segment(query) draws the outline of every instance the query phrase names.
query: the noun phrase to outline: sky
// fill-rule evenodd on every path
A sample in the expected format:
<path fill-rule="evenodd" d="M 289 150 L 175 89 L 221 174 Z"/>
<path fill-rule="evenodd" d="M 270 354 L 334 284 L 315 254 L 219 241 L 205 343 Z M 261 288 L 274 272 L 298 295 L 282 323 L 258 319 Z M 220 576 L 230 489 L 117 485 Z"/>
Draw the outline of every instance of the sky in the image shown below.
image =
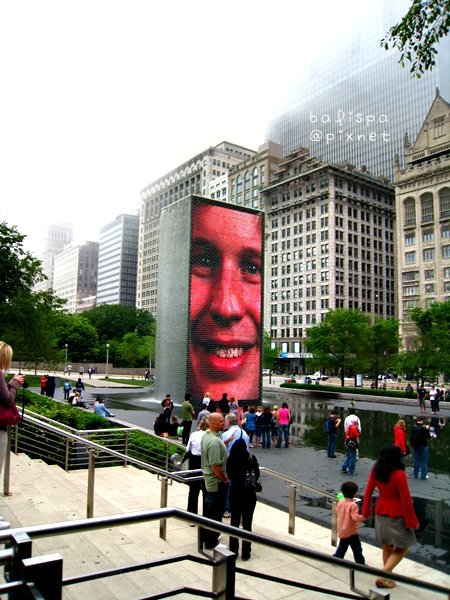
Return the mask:
<path fill-rule="evenodd" d="M 98 241 L 100 228 L 122 213 L 138 210 L 142 188 L 198 153 L 225 140 L 256 150 L 265 140 L 266 129 L 288 91 L 295 61 L 299 67 L 310 59 L 317 46 L 326 47 L 358 18 L 363 3 L 355 0 L 323 0 L 318 4 L 295 0 L 228 0 L 224 3 L 211 0 L 77 0 L 14 0 L 0 3 L 0 67 L 2 86 L 0 118 L 0 219 L 27 236 L 24 247 L 37 255 L 50 223 L 73 222 L 75 242 Z"/>

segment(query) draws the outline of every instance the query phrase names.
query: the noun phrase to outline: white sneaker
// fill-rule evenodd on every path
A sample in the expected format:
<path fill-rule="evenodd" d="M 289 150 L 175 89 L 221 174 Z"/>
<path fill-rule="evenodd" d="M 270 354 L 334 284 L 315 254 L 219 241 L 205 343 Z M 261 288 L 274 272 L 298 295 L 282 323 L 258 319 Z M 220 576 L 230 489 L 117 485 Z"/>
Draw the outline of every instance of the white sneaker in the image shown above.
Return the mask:
<path fill-rule="evenodd" d="M 0 522 L 0 530 L 2 530 L 7 529 L 11 527 L 11 524 L 9 522 L 2 520 Z"/>

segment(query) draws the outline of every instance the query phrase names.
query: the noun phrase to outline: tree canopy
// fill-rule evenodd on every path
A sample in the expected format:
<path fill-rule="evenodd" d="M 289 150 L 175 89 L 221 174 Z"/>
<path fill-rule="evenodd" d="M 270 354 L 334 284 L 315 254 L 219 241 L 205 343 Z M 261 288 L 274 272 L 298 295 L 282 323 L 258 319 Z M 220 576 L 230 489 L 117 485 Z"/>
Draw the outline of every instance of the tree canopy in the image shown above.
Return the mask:
<path fill-rule="evenodd" d="M 438 42 L 448 34 L 450 27 L 450 0 L 412 0 L 411 7 L 401 21 L 389 29 L 381 44 L 387 51 L 391 47 L 400 51 L 400 65 L 405 66 L 406 61 L 411 64 L 410 72 L 419 78 L 424 71 L 431 70 L 435 63 Z"/>
<path fill-rule="evenodd" d="M 338 373 L 343 387 L 344 379 L 346 374 L 353 374 L 357 372 L 365 372 L 368 365 L 367 343 L 370 325 L 368 316 L 357 309 L 347 309 L 340 308 L 327 312 L 322 323 L 308 329 L 306 342 L 308 351 L 314 355 L 314 361 L 321 370 L 330 369 Z"/>

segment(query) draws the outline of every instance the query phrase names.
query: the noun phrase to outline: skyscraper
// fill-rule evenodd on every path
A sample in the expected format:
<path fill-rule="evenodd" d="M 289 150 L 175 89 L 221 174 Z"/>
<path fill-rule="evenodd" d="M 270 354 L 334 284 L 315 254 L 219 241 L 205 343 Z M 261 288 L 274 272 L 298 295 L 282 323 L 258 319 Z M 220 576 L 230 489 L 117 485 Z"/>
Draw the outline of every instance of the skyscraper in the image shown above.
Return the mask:
<path fill-rule="evenodd" d="M 195 195 L 208 196 L 211 181 L 227 174 L 232 166 L 254 155 L 255 151 L 224 141 L 216 146 L 212 147 L 193 157 L 147 186 L 141 192 L 141 204 L 139 232 L 138 275 L 136 306 L 149 311 L 156 317 L 157 307 L 159 230 L 161 211 L 174 202 L 188 195 Z"/>
<path fill-rule="evenodd" d="M 408 131 L 411 139 L 415 139 L 433 99 L 436 87 L 440 88 L 443 97 L 450 97 L 450 38 L 440 43 L 436 66 L 419 79 L 410 75 L 408 63 L 404 69 L 398 64 L 399 52 L 385 51 L 380 45 L 380 41 L 391 26 L 397 23 L 408 10 L 410 3 L 406 0 L 373 0 L 366 3 L 351 28 L 345 30 L 345 18 L 339 26 L 343 34 L 330 46 L 325 38 L 319 36 L 314 59 L 302 66 L 292 90 L 269 125 L 266 138 L 282 143 L 285 155 L 299 147 L 308 148 L 311 155 L 333 163 L 348 162 L 375 175 L 383 175 L 393 179 L 395 155 L 402 156 L 404 132 Z M 293 62 L 293 70 L 302 64 L 301 59 Z"/>
<path fill-rule="evenodd" d="M 99 246 L 98 242 L 87 241 L 83 244 L 69 247 L 55 257 L 54 280 L 53 288 L 56 295 L 67 300 L 66 308 L 69 313 L 76 313 L 94 307 L 97 287 L 98 258 Z"/>
<path fill-rule="evenodd" d="M 44 282 L 39 282 L 35 287 L 35 291 L 41 291 L 53 288 L 54 268 L 54 264 L 55 256 L 63 251 L 64 247 L 72 242 L 73 234 L 73 228 L 72 224 L 66 223 L 53 223 L 48 226 L 46 238 L 44 240 L 42 253 L 38 256 L 42 263 L 42 269 L 47 278 Z"/>
<path fill-rule="evenodd" d="M 137 265 L 139 229 L 139 215 L 120 214 L 115 220 L 101 228 L 100 233 L 98 268 L 97 295 L 97 306 L 104 304 L 117 304 L 135 308 L 136 302 Z"/>

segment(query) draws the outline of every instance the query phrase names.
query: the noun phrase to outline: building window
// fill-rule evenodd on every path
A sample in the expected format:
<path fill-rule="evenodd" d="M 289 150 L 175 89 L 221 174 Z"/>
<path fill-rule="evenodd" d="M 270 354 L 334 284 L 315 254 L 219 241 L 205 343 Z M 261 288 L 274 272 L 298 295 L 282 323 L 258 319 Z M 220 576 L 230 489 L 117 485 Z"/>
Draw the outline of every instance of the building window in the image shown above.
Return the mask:
<path fill-rule="evenodd" d="M 439 191 L 440 214 L 440 218 L 450 217 L 450 188 L 444 188 Z"/>
<path fill-rule="evenodd" d="M 450 245 L 447 245 L 442 247 L 442 257 L 445 258 L 450 258 Z"/>
<path fill-rule="evenodd" d="M 434 269 L 426 269 L 424 272 L 425 280 L 435 279 L 435 273 Z"/>
<path fill-rule="evenodd" d="M 425 287 L 425 292 L 426 294 L 430 294 L 435 292 L 435 286 L 432 282 L 431 284 L 426 284 Z"/>
<path fill-rule="evenodd" d="M 434 230 L 425 230 L 423 233 L 423 242 L 431 242 L 435 240 Z"/>
<path fill-rule="evenodd" d="M 414 251 L 410 251 L 412 252 L 406 252 L 405 255 L 405 264 L 414 264 L 416 261 L 416 252 Z"/>
<path fill-rule="evenodd" d="M 441 231 L 441 235 L 442 239 L 450 239 L 450 227 L 443 227 Z"/>
<path fill-rule="evenodd" d="M 404 202 L 404 211 L 405 225 L 413 225 L 416 223 L 416 219 L 415 200 L 412 198 L 407 198 Z"/>
<path fill-rule="evenodd" d="M 416 281 L 420 280 L 419 279 L 419 271 L 408 271 L 410 272 L 405 272 L 402 274 L 402 278 L 403 282 Z"/>
<path fill-rule="evenodd" d="M 421 211 L 422 215 L 421 219 L 422 223 L 434 221 L 434 214 L 433 197 L 431 193 L 425 193 L 420 197 L 421 205 Z"/>
<path fill-rule="evenodd" d="M 423 252 L 423 259 L 424 261 L 428 261 L 435 260 L 435 250 L 434 248 L 430 248 L 428 249 L 424 249 Z"/>
<path fill-rule="evenodd" d="M 414 232 L 413 234 L 409 234 L 405 235 L 405 246 L 414 245 L 416 242 L 416 237 Z"/>

